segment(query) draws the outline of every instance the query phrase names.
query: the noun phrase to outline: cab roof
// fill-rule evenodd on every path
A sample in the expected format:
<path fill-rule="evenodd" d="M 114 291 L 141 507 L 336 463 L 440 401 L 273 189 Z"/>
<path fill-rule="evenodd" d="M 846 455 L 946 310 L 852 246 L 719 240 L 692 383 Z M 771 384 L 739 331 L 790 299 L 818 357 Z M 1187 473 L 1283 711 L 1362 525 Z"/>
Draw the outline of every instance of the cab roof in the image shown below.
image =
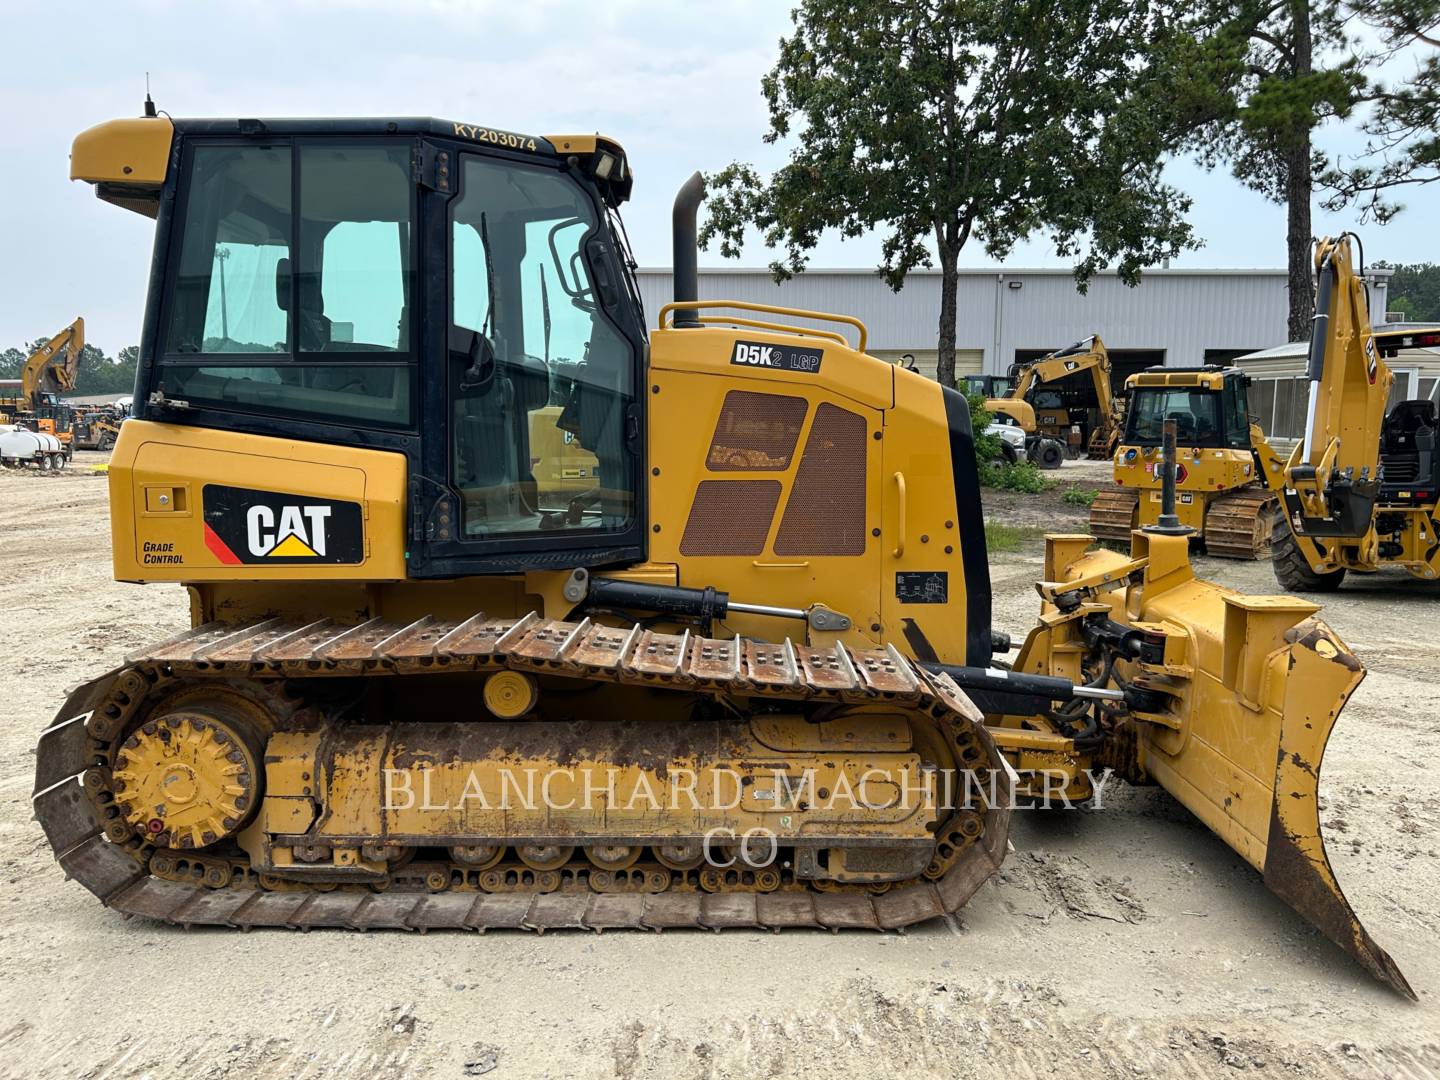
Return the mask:
<path fill-rule="evenodd" d="M 1211 365 L 1200 367 L 1176 368 L 1153 367 L 1131 375 L 1126 381 L 1127 390 L 1139 387 L 1196 387 L 1214 391 L 1222 390 L 1226 377 L 1243 377 L 1244 372 L 1237 368 Z"/>
<path fill-rule="evenodd" d="M 617 141 L 601 134 L 537 136 L 472 123 L 425 117 L 377 118 L 172 119 L 163 115 L 109 120 L 80 133 L 73 141 L 70 178 L 94 184 L 98 197 L 154 217 L 162 188 L 167 178 L 175 135 L 262 139 L 266 137 L 431 136 L 548 159 L 568 158 L 597 184 L 607 202 L 615 207 L 629 198 L 634 178 L 624 151 Z"/>

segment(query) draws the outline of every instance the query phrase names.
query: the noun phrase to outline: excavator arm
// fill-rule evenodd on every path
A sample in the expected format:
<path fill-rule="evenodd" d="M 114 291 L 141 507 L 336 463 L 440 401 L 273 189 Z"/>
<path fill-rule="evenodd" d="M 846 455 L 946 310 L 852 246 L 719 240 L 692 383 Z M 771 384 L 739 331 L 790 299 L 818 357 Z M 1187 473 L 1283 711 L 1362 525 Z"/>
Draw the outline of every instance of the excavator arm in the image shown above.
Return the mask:
<path fill-rule="evenodd" d="M 1091 371 L 1097 395 L 1103 402 L 1111 399 L 1108 352 L 1097 334 L 1080 342 L 1027 364 L 1019 365 L 1013 397 L 1025 400 L 1031 391 L 1037 387 L 1083 371 Z"/>
<path fill-rule="evenodd" d="M 1108 350 L 1098 335 L 1093 335 L 1075 344 L 1027 364 L 1019 365 L 1019 370 L 1015 371 L 1016 385 L 1010 396 L 1018 400 L 1027 401 L 1031 392 L 1038 387 L 1083 372 L 1088 372 L 1091 377 L 1098 406 L 1101 415 L 1100 428 L 1108 441 L 1116 425 L 1116 407 L 1110 373 Z"/>
<path fill-rule="evenodd" d="M 23 396 L 33 409 L 42 403 L 44 395 L 64 393 L 74 389 L 79 361 L 85 343 L 84 319 L 77 317 L 72 323 L 34 351 L 23 366 L 21 375 Z"/>
<path fill-rule="evenodd" d="M 1363 538 L 1371 531 L 1375 503 L 1379 493 L 1379 454 L 1381 430 L 1394 376 L 1380 356 L 1370 324 L 1365 285 L 1352 260 L 1350 234 L 1322 240 L 1316 248 L 1317 297 L 1307 369 L 1308 395 L 1304 436 L 1285 465 L 1283 495 L 1288 520 L 1297 536 Z"/>

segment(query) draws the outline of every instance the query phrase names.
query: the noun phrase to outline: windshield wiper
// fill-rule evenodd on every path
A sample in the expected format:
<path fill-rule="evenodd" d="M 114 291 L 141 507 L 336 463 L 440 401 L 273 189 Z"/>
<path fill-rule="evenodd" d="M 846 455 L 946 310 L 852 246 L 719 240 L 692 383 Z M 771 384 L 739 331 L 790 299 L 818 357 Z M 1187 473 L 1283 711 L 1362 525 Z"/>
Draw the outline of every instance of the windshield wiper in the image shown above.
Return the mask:
<path fill-rule="evenodd" d="M 493 323 L 495 308 L 495 281 L 491 247 L 488 232 L 488 221 L 486 213 L 482 212 L 480 216 L 480 236 L 484 253 L 487 295 L 487 310 L 480 332 L 488 338 L 492 338 Z"/>
<path fill-rule="evenodd" d="M 623 218 L 611 208 L 606 215 L 613 241 L 621 256 L 620 260 L 629 292 L 639 314 L 642 327 L 646 324 L 645 315 L 637 277 L 638 263 L 633 255 Z"/>
<path fill-rule="evenodd" d="M 539 266 L 540 276 L 540 286 L 543 315 L 543 329 L 544 361 L 548 368 L 550 360 L 550 346 L 552 322 L 544 263 Z"/>

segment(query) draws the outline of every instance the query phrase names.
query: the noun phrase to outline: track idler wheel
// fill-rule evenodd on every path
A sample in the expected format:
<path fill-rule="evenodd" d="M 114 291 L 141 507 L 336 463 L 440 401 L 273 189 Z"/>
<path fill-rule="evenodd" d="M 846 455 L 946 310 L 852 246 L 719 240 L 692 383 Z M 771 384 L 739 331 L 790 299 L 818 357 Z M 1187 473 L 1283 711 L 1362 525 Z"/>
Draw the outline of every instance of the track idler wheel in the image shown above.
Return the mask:
<path fill-rule="evenodd" d="M 492 844 L 490 845 L 457 845 L 450 847 L 449 852 L 455 861 L 475 870 L 487 870 L 499 863 L 505 854 L 505 845 Z"/>
<path fill-rule="evenodd" d="M 704 862 L 703 845 L 698 843 L 679 843 L 656 845 L 653 849 L 654 856 L 661 865 L 673 871 L 683 872 L 697 868 Z"/>

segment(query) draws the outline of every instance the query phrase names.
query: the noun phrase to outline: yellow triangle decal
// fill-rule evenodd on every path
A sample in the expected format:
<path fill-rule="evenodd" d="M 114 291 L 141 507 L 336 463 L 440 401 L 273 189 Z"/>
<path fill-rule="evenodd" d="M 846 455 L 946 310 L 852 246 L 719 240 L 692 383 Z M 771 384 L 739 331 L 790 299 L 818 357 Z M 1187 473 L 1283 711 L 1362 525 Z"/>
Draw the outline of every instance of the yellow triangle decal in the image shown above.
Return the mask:
<path fill-rule="evenodd" d="M 296 535 L 291 534 L 269 551 L 266 557 L 318 557 L 317 553 Z"/>

